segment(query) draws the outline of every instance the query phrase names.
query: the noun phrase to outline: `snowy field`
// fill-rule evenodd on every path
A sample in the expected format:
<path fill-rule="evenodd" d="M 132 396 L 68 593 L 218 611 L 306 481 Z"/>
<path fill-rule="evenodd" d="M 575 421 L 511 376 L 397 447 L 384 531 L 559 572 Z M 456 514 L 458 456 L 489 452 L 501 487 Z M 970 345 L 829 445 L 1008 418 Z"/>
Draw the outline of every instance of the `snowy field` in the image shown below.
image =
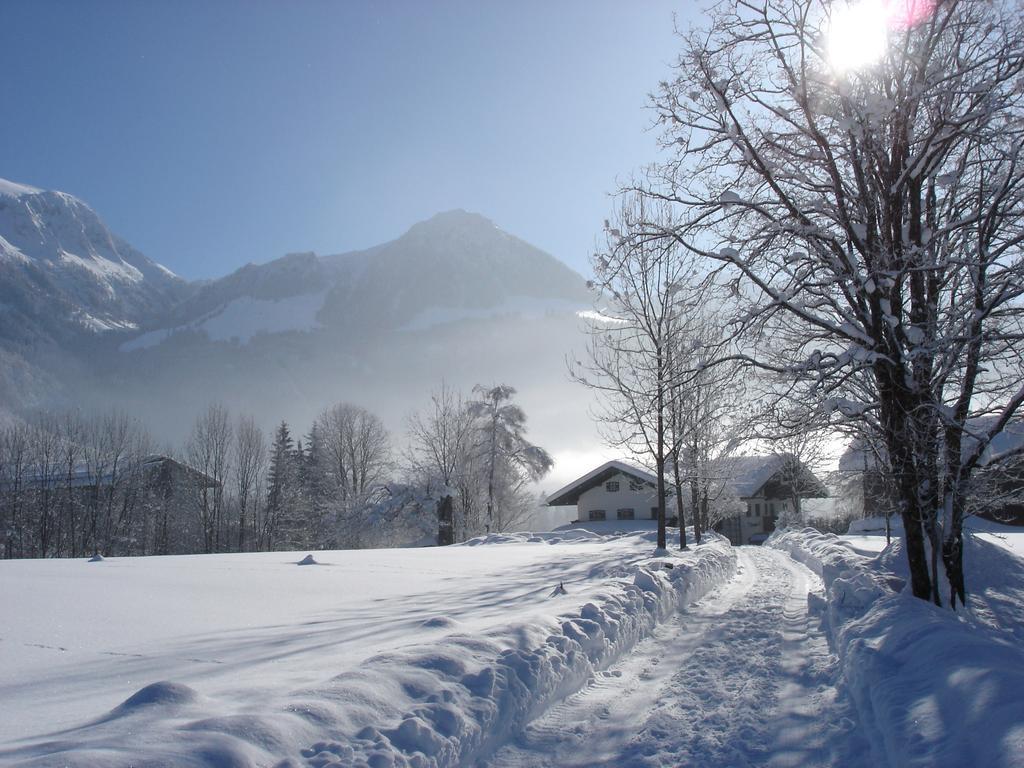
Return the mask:
<path fill-rule="evenodd" d="M 733 576 L 736 555 L 722 539 L 683 555 L 654 558 L 651 533 L 602 537 L 582 530 L 556 534 L 496 536 L 445 549 L 316 552 L 317 565 L 297 565 L 303 553 L 280 553 L 83 560 L 0 561 L 0 650 L 0 762 L 39 765 L 127 765 L 138 759 L 178 765 L 269 765 L 287 757 L 296 765 L 323 765 L 331 759 L 402 764 L 411 755 L 445 765 L 483 753 L 548 703 L 580 688 L 596 670 L 612 663 L 671 614 Z"/>
<path fill-rule="evenodd" d="M 1024 559 L 1024 528 L 1002 524 L 981 518 L 975 517 L 965 521 L 965 530 L 968 536 L 997 545 L 1002 548 L 1010 551 Z M 886 546 L 884 523 L 884 518 L 870 518 L 854 522 L 851 532 L 839 537 L 858 553 L 871 556 L 880 553 Z M 890 523 L 893 536 L 898 536 L 902 530 L 899 518 L 893 518 Z"/>
<path fill-rule="evenodd" d="M 970 611 L 955 615 L 907 596 L 899 542 L 881 552 L 884 536 L 865 530 L 841 538 L 808 530 L 776 533 L 765 547 L 731 547 L 719 536 L 686 552 L 655 553 L 652 532 L 598 533 L 575 527 L 547 534 L 496 535 L 450 548 L 319 552 L 316 564 L 300 565 L 303 553 L 0 562 L 0 764 L 26 766 L 274 766 L 278 768 L 475 765 L 482 768 L 724 766 L 1024 766 L 1024 651 L 1024 561 L 1014 552 L 1024 533 L 989 527 L 968 539 Z"/>

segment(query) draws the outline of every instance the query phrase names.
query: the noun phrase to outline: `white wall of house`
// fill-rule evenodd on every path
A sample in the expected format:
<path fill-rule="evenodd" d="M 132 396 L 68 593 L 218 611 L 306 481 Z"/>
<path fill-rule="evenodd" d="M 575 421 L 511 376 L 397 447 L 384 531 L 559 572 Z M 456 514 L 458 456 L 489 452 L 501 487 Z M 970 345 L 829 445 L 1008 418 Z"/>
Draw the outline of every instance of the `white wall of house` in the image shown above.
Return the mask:
<path fill-rule="evenodd" d="M 578 511 L 578 521 L 585 522 L 595 519 L 615 520 L 620 519 L 630 519 L 628 510 L 632 510 L 633 519 L 657 519 L 656 511 L 652 514 L 652 509 L 657 507 L 657 491 L 649 485 L 622 473 L 618 473 L 599 486 L 590 489 L 581 494 L 577 505 Z M 604 512 L 603 518 L 594 514 Z"/>

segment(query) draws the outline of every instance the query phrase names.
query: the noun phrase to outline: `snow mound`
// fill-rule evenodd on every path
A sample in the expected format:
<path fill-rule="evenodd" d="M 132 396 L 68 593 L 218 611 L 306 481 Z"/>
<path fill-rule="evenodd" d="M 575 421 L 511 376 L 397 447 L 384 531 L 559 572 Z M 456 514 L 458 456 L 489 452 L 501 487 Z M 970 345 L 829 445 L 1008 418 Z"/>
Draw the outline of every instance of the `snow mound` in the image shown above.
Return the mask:
<path fill-rule="evenodd" d="M 298 565 L 317 565 L 319 564 L 312 554 L 307 554 L 305 557 L 296 563 Z"/>
<path fill-rule="evenodd" d="M 1024 561 L 1011 551 L 976 534 L 967 533 L 964 542 L 964 560 L 966 584 L 968 595 L 968 613 L 962 618 L 1005 635 L 1007 639 L 1024 647 Z M 910 579 L 902 539 L 895 539 L 890 547 L 878 556 L 879 566 L 896 574 L 905 581 Z"/>
<path fill-rule="evenodd" d="M 785 530 L 775 533 L 765 544 L 787 552 L 821 575 L 827 591 L 826 600 L 809 596 L 810 608 L 821 611 L 825 630 L 861 720 L 880 762 L 889 765 L 976 765 L 1024 768 L 1024 721 L 1020 716 L 1020 692 L 1024 687 L 1024 651 L 1000 632 L 911 596 L 904 589 L 906 580 L 885 565 L 899 560 L 898 540 L 875 560 L 857 555 L 835 536 L 807 529 L 801 531 Z M 1009 578 L 1020 580 L 1023 576 L 1019 562 Z"/>
<path fill-rule="evenodd" d="M 87 562 L 104 562 L 105 558 L 100 554 L 96 554 L 89 558 Z"/>
<path fill-rule="evenodd" d="M 534 543 L 557 544 L 569 542 L 590 542 L 607 538 L 599 533 L 584 529 L 575 528 L 573 529 L 560 529 L 556 531 L 539 533 L 533 532 L 503 533 L 494 533 L 483 535 L 470 539 L 455 546 L 474 546 L 525 543 Z"/>
<path fill-rule="evenodd" d="M 197 694 L 192 688 L 183 684 L 165 681 L 161 681 L 146 686 L 124 701 L 118 708 L 118 712 L 125 713 L 144 707 L 159 705 L 176 705 L 192 703 L 197 700 Z"/>

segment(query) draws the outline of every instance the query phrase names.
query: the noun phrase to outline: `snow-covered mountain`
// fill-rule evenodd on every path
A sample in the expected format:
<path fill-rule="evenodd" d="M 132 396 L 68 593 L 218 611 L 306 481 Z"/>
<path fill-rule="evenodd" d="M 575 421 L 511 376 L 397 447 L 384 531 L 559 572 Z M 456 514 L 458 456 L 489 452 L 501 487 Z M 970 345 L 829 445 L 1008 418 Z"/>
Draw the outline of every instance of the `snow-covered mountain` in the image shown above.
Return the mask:
<path fill-rule="evenodd" d="M 250 264 L 225 277 L 206 284 L 172 310 L 163 326 L 152 328 L 123 344 L 125 353 L 153 347 L 174 338 L 196 341 L 234 341 L 244 344 L 258 334 L 323 331 L 346 334 L 377 334 L 387 331 L 420 331 L 440 325 L 504 316 L 535 316 L 553 312 L 570 313 L 586 306 L 588 299 L 582 278 L 552 256 L 503 231 L 483 216 L 455 209 L 415 225 L 398 239 L 366 250 L 320 257 L 312 253 L 294 253 L 263 265 Z"/>
<path fill-rule="evenodd" d="M 91 208 L 70 194 L 41 189 L 0 179 L 0 415 L 27 407 L 46 405 L 89 370 L 89 350 L 111 329 L 133 329 L 170 310 L 191 291 L 188 283 L 149 259 L 111 232 Z"/>
<path fill-rule="evenodd" d="M 93 408 L 115 404 L 147 419 L 158 435 L 175 441 L 207 403 L 218 401 L 273 421 L 282 418 L 304 425 L 322 408 L 344 398 L 377 411 L 397 430 L 409 409 L 420 406 L 442 379 L 465 390 L 477 383 L 507 381 L 524 391 L 524 406 L 560 410 L 559 435 L 565 430 L 564 398 L 550 394 L 567 386 L 564 357 L 580 333 L 576 313 L 591 303 L 582 277 L 551 256 L 501 229 L 481 215 L 455 209 L 416 224 L 395 240 L 365 250 L 326 256 L 298 252 L 264 264 L 250 264 L 218 280 L 188 284 L 111 233 L 92 209 L 71 195 L 0 181 L 0 412 L 57 404 Z M 526 389 L 537 392 L 531 405 Z"/>
<path fill-rule="evenodd" d="M 135 328 L 154 315 L 166 312 L 188 293 L 187 283 L 113 234 L 90 207 L 70 194 L 44 190 L 0 179 L 0 297 L 3 325 L 8 332 L 30 321 L 37 329 L 100 331 Z"/>

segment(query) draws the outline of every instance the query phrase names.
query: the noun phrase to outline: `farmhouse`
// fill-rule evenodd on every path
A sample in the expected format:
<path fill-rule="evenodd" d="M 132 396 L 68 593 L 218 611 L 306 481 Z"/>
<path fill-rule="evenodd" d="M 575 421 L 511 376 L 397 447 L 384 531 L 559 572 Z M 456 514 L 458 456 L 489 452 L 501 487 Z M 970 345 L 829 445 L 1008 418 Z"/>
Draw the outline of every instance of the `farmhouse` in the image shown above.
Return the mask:
<path fill-rule="evenodd" d="M 54 461 L 42 466 L 24 464 L 0 468 L 0 520 L 13 522 L 0 532 L 0 557 L 13 557 L 15 553 L 29 552 L 42 556 L 89 551 L 134 554 L 166 554 L 186 551 L 194 522 L 202 522 L 210 492 L 221 485 L 217 480 L 172 458 L 160 455 L 123 455 L 116 460 L 93 456 L 91 462 L 62 464 Z"/>
<path fill-rule="evenodd" d="M 612 460 L 591 471 L 552 494 L 546 502 L 547 506 L 577 506 L 578 516 L 574 523 L 611 520 L 657 520 L 657 479 L 655 475 L 622 461 Z"/>
<path fill-rule="evenodd" d="M 709 470 L 710 505 L 716 510 L 719 520 L 713 527 L 735 544 L 758 543 L 774 530 L 780 515 L 791 509 L 798 510 L 802 498 L 824 498 L 828 494 L 823 485 L 805 465 L 790 454 L 732 457 L 714 462 Z M 657 479 L 654 474 L 623 461 L 612 460 L 585 474 L 549 496 L 547 506 L 576 506 L 577 514 L 573 524 L 613 521 L 657 521 Z M 667 483 L 666 517 L 669 525 L 678 525 L 674 498 L 677 488 Z"/>
<path fill-rule="evenodd" d="M 721 518 L 713 527 L 734 544 L 760 543 L 774 530 L 780 517 L 789 512 L 800 513 L 802 500 L 808 498 L 824 498 L 828 496 L 827 489 L 808 467 L 791 454 L 780 453 L 767 456 L 745 456 L 731 457 L 712 464 L 712 475 L 716 475 L 725 505 L 735 508 L 735 514 Z"/>

